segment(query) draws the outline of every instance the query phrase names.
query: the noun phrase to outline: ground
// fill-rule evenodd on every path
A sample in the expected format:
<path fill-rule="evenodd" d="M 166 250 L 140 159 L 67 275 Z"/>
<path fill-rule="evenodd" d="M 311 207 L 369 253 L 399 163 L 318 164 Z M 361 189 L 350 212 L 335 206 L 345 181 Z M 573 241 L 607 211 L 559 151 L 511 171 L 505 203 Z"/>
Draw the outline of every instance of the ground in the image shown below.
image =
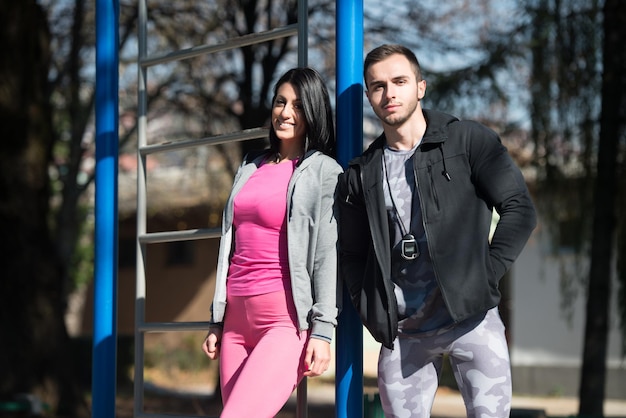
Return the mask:
<path fill-rule="evenodd" d="M 210 417 L 218 417 L 221 409 L 221 402 L 206 397 L 190 396 L 162 396 L 156 397 L 148 396 L 145 400 L 145 412 L 164 414 L 166 413 L 171 414 Z M 309 405 L 308 410 L 308 418 L 327 418 L 335 416 L 334 408 L 334 404 L 318 405 Z M 129 396 L 123 396 L 118 398 L 117 409 L 117 418 L 133 418 L 133 407 L 132 394 Z M 288 404 L 283 409 L 275 418 L 296 418 L 296 413 L 295 408 L 292 404 Z"/>
<path fill-rule="evenodd" d="M 175 417 L 198 417 L 209 418 L 218 417 L 221 410 L 221 398 L 210 396 L 211 390 L 207 382 L 214 382 L 215 365 L 207 367 L 196 367 L 194 372 L 186 372 L 171 367 L 167 371 L 151 368 L 145 370 L 144 412 Z M 578 402 L 576 398 L 559 397 L 538 397 L 514 395 L 511 417 L 520 418 L 570 418 L 575 417 L 578 409 Z M 316 378 L 308 380 L 308 399 L 307 418 L 335 418 L 334 394 L 336 384 L 332 378 Z M 461 396 L 456 389 L 441 385 L 437 393 L 432 413 L 433 418 L 462 418 L 466 416 L 465 409 Z M 131 375 L 117 386 L 116 418 L 133 418 L 133 388 Z M 626 400 L 606 400 L 604 408 L 604 417 L 626 418 Z M 275 418 L 296 418 L 295 396 L 293 396 Z M 376 402 L 366 402 L 364 409 L 364 418 L 383 418 Z M 364 376 L 364 393 L 370 399 L 377 391 L 374 376 Z"/>
<path fill-rule="evenodd" d="M 211 380 L 210 371 L 202 373 L 164 372 L 157 370 L 146 370 L 146 377 L 147 383 L 144 398 L 144 413 L 172 414 L 178 416 L 185 416 L 218 417 L 221 410 L 221 398 L 198 393 L 198 384 L 207 382 Z M 117 393 L 116 418 L 133 418 L 133 391 L 132 382 L 118 386 Z M 329 418 L 335 416 L 334 403 L 332 399 L 327 402 L 309 402 L 308 407 L 308 418 Z M 334 380 L 309 379 L 309 393 L 316 391 L 332 392 L 334 388 Z M 275 418 L 296 418 L 296 411 L 295 402 L 290 400 Z M 366 390 L 372 390 L 375 386 L 373 381 L 365 380 Z M 189 391 L 181 390 L 180 382 L 186 382 Z"/>

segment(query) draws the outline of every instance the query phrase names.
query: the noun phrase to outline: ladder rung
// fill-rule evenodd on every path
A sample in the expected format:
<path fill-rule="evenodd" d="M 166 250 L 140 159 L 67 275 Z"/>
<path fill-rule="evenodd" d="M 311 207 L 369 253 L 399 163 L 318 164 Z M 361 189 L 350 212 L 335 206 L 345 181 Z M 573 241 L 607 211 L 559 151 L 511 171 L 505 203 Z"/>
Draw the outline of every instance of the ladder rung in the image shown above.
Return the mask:
<path fill-rule="evenodd" d="M 218 238 L 221 234 L 221 228 L 204 228 L 202 229 L 197 229 L 178 231 L 172 231 L 148 233 L 140 235 L 138 238 L 140 243 L 148 244 L 170 242 L 195 240 L 213 238 Z"/>
<path fill-rule="evenodd" d="M 191 58 L 204 54 L 209 54 L 240 47 L 269 41 L 294 35 L 298 33 L 297 24 L 292 24 L 282 27 L 267 31 L 244 35 L 236 38 L 232 38 L 222 43 L 213 45 L 203 45 L 169 53 L 145 58 L 140 60 L 139 63 L 142 67 L 148 67 L 159 64 Z"/>
<path fill-rule="evenodd" d="M 208 330 L 210 323 L 207 321 L 203 321 L 201 322 L 158 322 L 144 323 L 137 326 L 138 331 L 147 333 L 150 332 L 157 332 L 180 331 L 197 331 L 199 330 L 204 331 Z"/>
<path fill-rule="evenodd" d="M 268 128 L 253 128 L 246 130 L 197 139 L 184 140 L 173 142 L 167 142 L 159 144 L 154 144 L 140 147 L 139 152 L 144 155 L 160 152 L 176 150 L 200 146 L 203 145 L 215 145 L 224 143 L 254 139 L 267 137 L 268 133 Z"/>

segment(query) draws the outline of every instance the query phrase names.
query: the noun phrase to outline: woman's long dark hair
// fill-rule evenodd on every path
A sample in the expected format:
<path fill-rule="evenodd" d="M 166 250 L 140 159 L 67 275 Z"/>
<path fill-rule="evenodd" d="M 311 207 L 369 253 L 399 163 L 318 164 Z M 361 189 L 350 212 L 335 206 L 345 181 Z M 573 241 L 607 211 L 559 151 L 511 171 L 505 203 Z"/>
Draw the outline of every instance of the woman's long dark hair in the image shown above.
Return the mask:
<path fill-rule="evenodd" d="M 284 74 L 275 85 L 272 103 L 272 108 L 279 88 L 283 83 L 291 83 L 300 99 L 307 125 L 304 149 L 305 156 L 311 150 L 318 150 L 330 156 L 335 157 L 335 134 L 332 111 L 328 91 L 325 83 L 318 72 L 308 67 L 292 68 Z M 270 126 L 269 138 L 270 144 L 270 152 L 275 154 L 279 152 L 280 141 L 277 137 L 272 123 Z"/>

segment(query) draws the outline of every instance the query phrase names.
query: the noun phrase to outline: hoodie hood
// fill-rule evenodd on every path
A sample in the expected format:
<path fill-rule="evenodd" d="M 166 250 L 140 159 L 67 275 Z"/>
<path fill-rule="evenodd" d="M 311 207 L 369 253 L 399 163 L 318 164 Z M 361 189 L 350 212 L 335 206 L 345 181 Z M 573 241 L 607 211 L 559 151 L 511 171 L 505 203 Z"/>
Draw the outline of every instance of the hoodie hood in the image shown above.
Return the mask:
<path fill-rule="evenodd" d="M 445 142 L 448 137 L 448 126 L 460 120 L 456 117 L 446 113 L 427 109 L 422 110 L 427 124 L 425 133 L 422 140 L 422 144 L 430 144 L 437 146 Z M 370 161 L 374 156 L 378 155 L 378 151 L 382 149 L 386 142 L 386 137 L 384 131 L 380 136 L 376 138 L 364 152 L 362 155 L 357 157 L 350 162 L 350 164 L 361 164 Z"/>

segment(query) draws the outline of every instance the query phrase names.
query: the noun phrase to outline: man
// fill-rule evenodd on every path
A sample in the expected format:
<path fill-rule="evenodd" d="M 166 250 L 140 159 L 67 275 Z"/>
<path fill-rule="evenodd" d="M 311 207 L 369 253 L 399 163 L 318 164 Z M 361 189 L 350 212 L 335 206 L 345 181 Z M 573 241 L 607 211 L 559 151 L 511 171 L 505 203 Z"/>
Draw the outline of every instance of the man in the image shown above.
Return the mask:
<path fill-rule="evenodd" d="M 359 157 L 350 162 L 339 183 L 341 277 L 364 324 L 376 340 L 382 343 L 378 366 L 378 384 L 385 417 L 429 417 L 444 356 L 448 356 L 469 417 L 509 417 L 512 392 L 509 355 L 503 325 L 497 309 L 500 298 L 498 283 L 522 250 L 536 224 L 535 210 L 520 170 L 516 167 L 496 133 L 477 122 L 464 121 L 440 112 L 423 109 L 421 104 L 426 88 L 417 59 L 409 49 L 399 45 L 382 45 L 367 54 L 364 65 L 366 95 L 373 110 L 382 122 L 384 133 Z M 490 231 L 494 208 L 500 217 L 492 237 Z"/>

